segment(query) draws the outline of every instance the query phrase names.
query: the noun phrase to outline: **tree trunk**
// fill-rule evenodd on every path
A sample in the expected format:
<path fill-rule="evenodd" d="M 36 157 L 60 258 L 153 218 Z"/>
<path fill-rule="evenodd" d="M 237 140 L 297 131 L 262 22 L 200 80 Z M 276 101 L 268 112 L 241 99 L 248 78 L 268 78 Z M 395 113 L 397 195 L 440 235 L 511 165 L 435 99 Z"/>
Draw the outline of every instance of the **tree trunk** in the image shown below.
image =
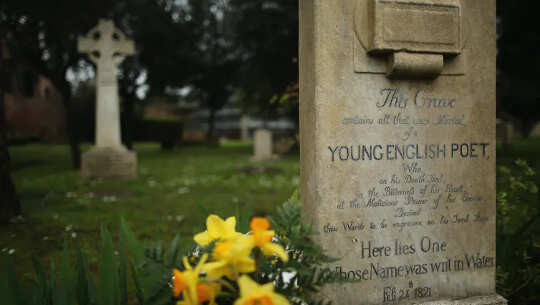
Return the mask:
<path fill-rule="evenodd" d="M 135 108 L 134 98 L 130 95 L 126 95 L 123 100 L 122 115 L 121 122 L 123 123 L 122 128 L 123 142 L 126 147 L 131 150 L 133 149 L 133 144 L 135 136 L 135 112 L 134 108 Z"/>
<path fill-rule="evenodd" d="M 58 85 L 63 97 L 65 111 L 66 121 L 66 132 L 68 139 L 72 160 L 72 164 L 75 169 L 80 169 L 81 165 L 81 155 L 79 133 L 79 129 L 77 125 L 78 121 L 76 117 L 76 113 L 75 108 L 71 101 L 71 86 L 69 82 L 65 78 L 65 72 L 67 71 L 67 67 L 57 76 L 55 77 L 56 81 L 55 83 Z"/>
<path fill-rule="evenodd" d="M 14 217 L 20 214 L 21 210 L 20 207 L 20 203 L 15 190 L 15 187 L 11 179 L 10 172 L 10 158 L 7 143 L 5 119 L 4 96 L 4 91 L 0 89 L 0 224 L 7 224 Z"/>
<path fill-rule="evenodd" d="M 208 142 L 212 143 L 214 142 L 215 122 L 216 109 L 212 107 L 210 107 L 209 110 L 210 112 L 208 120 L 208 129 L 207 138 Z"/>

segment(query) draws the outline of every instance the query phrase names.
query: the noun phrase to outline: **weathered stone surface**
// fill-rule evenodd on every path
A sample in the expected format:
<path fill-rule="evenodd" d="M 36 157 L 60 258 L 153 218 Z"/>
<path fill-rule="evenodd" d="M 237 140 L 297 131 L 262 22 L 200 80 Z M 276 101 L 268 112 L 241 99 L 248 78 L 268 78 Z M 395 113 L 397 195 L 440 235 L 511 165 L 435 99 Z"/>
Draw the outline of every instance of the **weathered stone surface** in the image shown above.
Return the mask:
<path fill-rule="evenodd" d="M 453 300 L 441 300 L 430 302 L 418 304 L 419 305 L 506 305 L 507 303 L 506 299 L 498 295 L 489 295 L 491 296 L 486 296 L 474 297 L 465 299 Z"/>
<path fill-rule="evenodd" d="M 460 54 L 451 56 L 438 51 L 427 54 L 444 54 L 444 69 L 433 79 L 415 79 L 415 71 L 398 80 L 385 76 L 388 55 L 371 52 L 362 45 L 355 22 L 355 7 L 364 0 L 301 0 L 300 5 L 300 80 L 301 192 L 305 210 L 319 231 L 318 242 L 334 256 L 343 260 L 328 267 L 345 278 L 359 280 L 359 283 L 335 285 L 324 290 L 322 294 L 338 304 L 413 304 L 446 299 L 460 299 L 495 294 L 495 43 L 495 0 L 429 1 L 398 1 L 402 4 L 423 2 L 429 11 L 429 6 L 442 3 L 458 3 L 463 34 Z M 422 27 L 423 35 L 429 35 L 429 29 Z M 452 304 L 473 304 L 462 300 Z M 443 37 L 436 38 L 436 42 L 445 42 Z"/>
<path fill-rule="evenodd" d="M 357 5 L 361 6 L 365 2 L 365 8 L 359 7 L 367 13 L 369 31 L 366 46 L 369 52 L 404 51 L 449 54 L 459 54 L 461 50 L 461 8 L 458 0 L 440 0 L 436 1 L 416 0 L 401 1 L 397 0 L 359 0 Z M 365 30 L 361 26 L 358 31 Z"/>
<path fill-rule="evenodd" d="M 264 129 L 259 129 L 255 131 L 254 140 L 254 154 L 251 159 L 251 161 L 256 162 L 269 161 L 275 159 L 273 152 L 272 132 L 268 130 Z"/>
<path fill-rule="evenodd" d="M 354 67 L 357 72 L 382 73 L 390 74 L 392 66 L 385 64 L 392 61 L 392 54 L 399 52 L 403 54 L 414 53 L 419 60 L 411 67 L 418 67 L 425 70 L 419 63 L 426 62 L 428 67 L 433 68 L 433 54 L 444 55 L 444 64 L 441 70 L 437 59 L 438 73 L 445 75 L 463 75 L 467 51 L 464 47 L 469 37 L 465 27 L 468 23 L 463 17 L 462 6 L 459 0 L 440 0 L 436 1 L 424 0 L 355 0 L 354 27 L 357 38 L 353 43 L 354 51 Z M 377 56 L 368 56 L 369 53 Z"/>
<path fill-rule="evenodd" d="M 132 179 L 137 177 L 137 161 L 136 154 L 132 151 L 124 149 L 116 149 L 108 147 L 95 147 L 82 155 L 81 175 L 86 178 L 109 178 Z"/>
<path fill-rule="evenodd" d="M 403 52 L 396 52 L 389 56 L 389 60 L 387 72 L 387 75 L 392 78 L 407 79 L 431 79 L 436 77 L 441 73 L 444 65 L 443 55 L 437 54 L 423 54 Z"/>
<path fill-rule="evenodd" d="M 100 177 L 104 178 L 115 177 L 131 178 L 136 176 L 136 157 L 134 152 L 130 152 L 121 144 L 120 115 L 120 109 L 116 74 L 117 66 L 123 61 L 125 56 L 134 54 L 134 46 L 133 41 L 127 39 L 123 33 L 115 27 L 111 20 L 100 20 L 98 25 L 94 28 L 84 37 L 80 37 L 78 41 L 78 51 L 87 53 L 89 57 L 97 66 L 96 99 L 96 147 L 87 153 L 83 155 L 81 174 L 85 177 Z M 116 169 L 119 173 L 113 173 Z"/>

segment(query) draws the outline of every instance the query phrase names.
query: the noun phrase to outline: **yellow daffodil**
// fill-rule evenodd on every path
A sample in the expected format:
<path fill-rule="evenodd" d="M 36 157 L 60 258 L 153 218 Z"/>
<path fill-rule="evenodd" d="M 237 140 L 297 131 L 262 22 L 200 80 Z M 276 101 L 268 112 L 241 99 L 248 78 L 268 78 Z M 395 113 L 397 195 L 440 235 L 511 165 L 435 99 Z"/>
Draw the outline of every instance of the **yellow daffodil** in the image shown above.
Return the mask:
<path fill-rule="evenodd" d="M 254 259 L 250 257 L 251 251 L 254 247 L 253 240 L 245 235 L 237 239 L 218 242 L 213 251 L 213 261 L 205 265 L 204 270 L 208 273 L 208 277 L 216 279 L 225 276 L 232 280 L 237 280 L 239 273 L 250 273 L 255 271 L 255 263 Z"/>
<path fill-rule="evenodd" d="M 235 301 L 234 305 L 290 305 L 289 301 L 283 296 L 274 292 L 274 287 L 272 283 L 261 285 L 258 284 L 254 281 L 248 276 L 245 275 L 239 278 L 238 282 L 240 290 L 240 298 Z"/>
<path fill-rule="evenodd" d="M 272 243 L 271 241 L 275 234 L 274 230 L 268 230 L 270 227 L 270 222 L 266 218 L 256 217 L 251 220 L 250 224 L 251 232 L 251 236 L 256 246 L 260 248 L 266 256 L 277 255 L 282 261 L 287 262 L 288 260 L 288 255 L 284 248 L 280 245 L 276 243 Z"/>
<path fill-rule="evenodd" d="M 211 215 L 206 219 L 207 231 L 199 233 L 195 235 L 194 239 L 196 243 L 203 247 L 207 245 L 216 240 L 222 240 L 222 241 L 239 238 L 243 234 L 235 231 L 236 221 L 236 217 L 230 217 L 225 220 L 215 215 Z"/>
<path fill-rule="evenodd" d="M 214 283 L 208 284 L 199 282 L 199 274 L 203 271 L 208 255 L 204 254 L 198 264 L 193 268 L 188 261 L 187 257 L 184 257 L 183 262 L 186 270 L 182 272 L 176 269 L 173 270 L 174 277 L 173 282 L 173 293 L 177 298 L 182 292 L 183 296 L 183 300 L 177 303 L 180 305 L 197 305 L 203 302 L 210 301 L 210 305 L 215 305 L 215 297 L 219 291 L 219 285 Z"/>

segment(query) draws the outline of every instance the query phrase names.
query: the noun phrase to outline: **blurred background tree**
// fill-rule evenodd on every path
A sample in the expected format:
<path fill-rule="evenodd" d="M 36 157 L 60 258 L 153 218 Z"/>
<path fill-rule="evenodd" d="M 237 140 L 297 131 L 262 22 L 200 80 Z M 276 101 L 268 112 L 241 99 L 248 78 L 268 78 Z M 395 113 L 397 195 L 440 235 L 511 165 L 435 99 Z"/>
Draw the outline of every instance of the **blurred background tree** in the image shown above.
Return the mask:
<path fill-rule="evenodd" d="M 238 80 L 240 89 L 241 103 L 248 112 L 263 118 L 273 118 L 280 112 L 289 116 L 294 122 L 298 123 L 298 107 L 283 107 L 283 103 L 279 103 L 280 96 L 298 83 L 298 1 L 282 0 L 265 1 L 261 0 L 231 0 L 230 4 L 235 14 L 235 25 L 236 43 L 241 53 L 242 62 L 240 67 Z M 298 105 L 293 102 L 294 106 Z"/>
<path fill-rule="evenodd" d="M 534 127 L 540 120 L 540 92 L 538 88 L 540 81 L 540 58 L 538 54 L 538 48 L 540 44 L 540 36 L 538 30 L 536 11 L 528 8 L 532 7 L 537 3 L 531 0 L 519 1 L 509 1 L 497 0 L 497 13 L 499 18 L 498 41 L 498 117 L 509 115 L 518 120 L 521 132 L 524 136 L 528 136 Z"/>

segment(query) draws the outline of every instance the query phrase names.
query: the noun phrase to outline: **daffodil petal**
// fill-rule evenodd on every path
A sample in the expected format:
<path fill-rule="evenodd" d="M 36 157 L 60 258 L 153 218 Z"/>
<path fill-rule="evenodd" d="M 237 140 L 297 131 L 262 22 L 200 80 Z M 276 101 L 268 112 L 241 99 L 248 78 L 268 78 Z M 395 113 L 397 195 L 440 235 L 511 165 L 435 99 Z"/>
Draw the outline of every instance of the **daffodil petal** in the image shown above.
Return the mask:
<path fill-rule="evenodd" d="M 246 297 L 240 297 L 242 298 L 238 298 L 234 303 L 234 305 L 242 305 L 246 302 L 248 298 Z"/>
<path fill-rule="evenodd" d="M 254 272 L 256 268 L 255 266 L 255 262 L 253 259 L 249 258 L 244 258 L 237 261 L 235 266 L 238 271 L 238 272 L 245 273 L 249 273 Z"/>
<path fill-rule="evenodd" d="M 205 264 L 202 268 L 202 270 L 206 272 L 209 278 L 217 279 L 220 278 L 228 273 L 228 269 L 230 269 L 225 261 L 219 261 L 217 262 L 212 262 Z"/>
<path fill-rule="evenodd" d="M 255 241 L 252 235 L 248 236 L 243 236 L 237 240 L 234 244 L 234 250 L 238 253 L 244 255 L 249 254 L 255 245 Z"/>
<path fill-rule="evenodd" d="M 207 224 L 207 231 L 212 239 L 216 239 L 220 237 L 221 236 L 225 235 L 226 231 L 226 226 L 224 221 L 219 216 L 215 215 L 210 215 L 207 219 L 206 226 Z"/>
<path fill-rule="evenodd" d="M 242 275 L 238 280 L 239 287 L 240 289 L 240 293 L 242 297 L 246 296 L 253 292 L 259 288 L 259 285 L 248 276 L 246 275 Z"/>
<path fill-rule="evenodd" d="M 266 243 L 262 249 L 264 254 L 268 256 L 275 255 L 277 255 L 282 261 L 287 262 L 289 258 L 287 253 L 284 248 L 280 244 L 274 243 Z"/>
<path fill-rule="evenodd" d="M 290 305 L 288 299 L 281 295 L 276 293 L 272 293 L 271 298 L 274 303 L 274 305 Z"/>
<path fill-rule="evenodd" d="M 210 235 L 207 231 L 196 234 L 194 237 L 194 241 L 202 247 L 206 246 L 212 242 L 213 241 Z"/>
<path fill-rule="evenodd" d="M 265 292 L 273 292 L 274 290 L 274 285 L 272 283 L 268 283 L 263 285 L 262 285 L 259 287 L 260 291 Z"/>
<path fill-rule="evenodd" d="M 225 220 L 225 224 L 227 228 L 228 229 L 232 232 L 235 232 L 236 223 L 236 219 L 233 215 L 232 217 L 230 217 Z"/>

